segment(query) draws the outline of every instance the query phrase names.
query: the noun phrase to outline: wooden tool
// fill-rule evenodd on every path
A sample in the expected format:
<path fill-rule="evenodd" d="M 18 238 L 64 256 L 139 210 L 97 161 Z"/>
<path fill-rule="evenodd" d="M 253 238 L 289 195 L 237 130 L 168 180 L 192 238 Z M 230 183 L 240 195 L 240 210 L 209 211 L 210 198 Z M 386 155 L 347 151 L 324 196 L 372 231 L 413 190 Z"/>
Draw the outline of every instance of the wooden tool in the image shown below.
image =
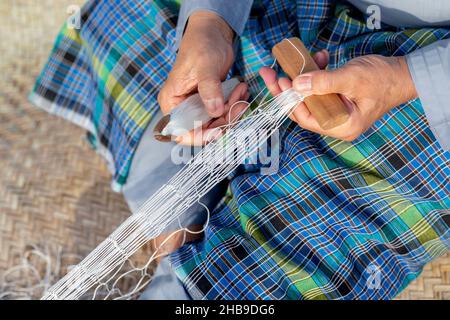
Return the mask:
<path fill-rule="evenodd" d="M 278 63 L 287 75 L 292 79 L 299 75 L 302 70 L 302 73 L 318 70 L 319 68 L 299 38 L 291 38 L 282 41 L 273 47 L 272 52 Z M 316 95 L 306 97 L 304 101 L 309 110 L 321 127 L 326 130 L 339 126 L 347 120 L 350 114 L 347 108 L 337 94 L 329 94 L 325 95 Z"/>

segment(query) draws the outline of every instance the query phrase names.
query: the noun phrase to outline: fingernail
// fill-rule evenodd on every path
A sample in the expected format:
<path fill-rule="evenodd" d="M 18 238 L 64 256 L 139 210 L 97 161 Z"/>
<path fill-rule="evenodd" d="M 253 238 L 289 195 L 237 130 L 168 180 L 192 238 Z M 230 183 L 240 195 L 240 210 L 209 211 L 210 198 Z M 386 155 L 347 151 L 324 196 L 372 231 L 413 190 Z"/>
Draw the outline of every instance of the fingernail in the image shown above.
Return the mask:
<path fill-rule="evenodd" d="M 206 101 L 206 108 L 212 115 L 217 116 L 218 116 L 222 115 L 223 111 L 222 112 L 223 104 L 221 100 L 222 99 L 216 98 L 215 99 L 211 99 Z"/>
<path fill-rule="evenodd" d="M 303 93 L 305 93 L 312 90 L 312 77 L 309 75 L 305 75 L 303 76 L 299 76 L 293 81 L 293 85 L 294 89 Z"/>

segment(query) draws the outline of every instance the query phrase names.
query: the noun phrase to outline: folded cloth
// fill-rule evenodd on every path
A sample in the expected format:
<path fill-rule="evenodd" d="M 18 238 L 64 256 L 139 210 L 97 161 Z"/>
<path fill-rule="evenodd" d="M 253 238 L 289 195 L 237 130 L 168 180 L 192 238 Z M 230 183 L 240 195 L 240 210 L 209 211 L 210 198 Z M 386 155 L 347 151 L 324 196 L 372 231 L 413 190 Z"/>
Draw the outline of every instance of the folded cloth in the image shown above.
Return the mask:
<path fill-rule="evenodd" d="M 351 143 L 339 141 L 303 130 L 294 123 L 287 121 L 280 131 L 279 171 L 272 175 L 261 175 L 258 166 L 243 166 L 233 175 L 226 198 L 214 211 L 203 240 L 183 246 L 169 257 L 177 275 L 192 299 L 384 299 L 393 298 L 418 275 L 426 263 L 446 252 L 450 245 L 450 154 L 442 149 L 431 132 L 419 99 L 394 108 L 361 137 Z M 63 29 L 31 97 L 36 104 L 88 128 L 93 144 L 106 155 L 112 165 L 116 187 L 125 184 L 132 160 L 142 136 L 157 108 L 156 96 L 176 57 L 173 49 L 178 3 L 172 1 L 112 0 L 108 1 L 89 1 L 82 10 L 82 26 L 80 30 Z M 383 25 L 381 30 L 370 30 L 360 12 L 348 4 L 327 0 L 265 0 L 255 2 L 244 30 L 239 39 L 239 48 L 232 73 L 241 75 L 248 82 L 253 95 L 262 89 L 261 81 L 252 81 L 260 67 L 274 62 L 270 52 L 273 45 L 287 37 L 299 36 L 311 52 L 326 48 L 330 51 L 330 68 L 334 68 L 357 56 L 375 53 L 386 55 L 403 55 L 437 40 L 450 37 L 450 30 L 443 28 L 399 29 Z"/>

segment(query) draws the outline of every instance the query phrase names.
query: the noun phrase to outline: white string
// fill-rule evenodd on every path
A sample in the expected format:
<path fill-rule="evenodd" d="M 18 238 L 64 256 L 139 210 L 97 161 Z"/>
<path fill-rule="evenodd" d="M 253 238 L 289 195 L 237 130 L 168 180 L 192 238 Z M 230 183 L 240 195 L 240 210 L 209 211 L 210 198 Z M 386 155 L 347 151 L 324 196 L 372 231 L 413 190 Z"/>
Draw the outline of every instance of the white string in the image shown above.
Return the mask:
<path fill-rule="evenodd" d="M 303 60 L 303 64 L 301 69 L 299 73 L 300 74 L 302 74 L 306 65 L 306 60 L 302 52 L 292 43 L 290 39 L 287 38 L 282 41 L 288 41 L 292 46 L 299 54 L 302 58 Z"/>
<path fill-rule="evenodd" d="M 253 153 L 259 147 L 258 130 L 265 130 L 270 134 L 279 127 L 286 117 L 302 98 L 294 90 L 289 90 L 259 106 L 259 108 L 264 108 L 264 112 L 259 111 L 257 116 L 250 117 L 239 122 L 223 136 L 219 140 L 211 142 L 165 185 L 160 188 L 138 211 L 135 215 L 131 216 L 106 240 L 95 249 L 74 269 L 52 287 L 42 299 L 78 299 L 88 290 L 124 262 L 124 252 L 129 257 L 150 239 L 155 238 L 162 233 L 165 228 L 195 203 L 199 203 L 199 196 L 204 196 L 219 182 L 226 178 L 240 163 L 240 157 L 214 162 L 218 153 L 229 154 L 236 149 L 236 141 L 242 141 L 245 132 L 249 147 L 248 154 Z M 160 248 L 179 232 L 193 232 L 185 228 L 173 233 L 161 243 Z M 157 249 L 152 258 L 154 259 L 158 253 Z"/>
<path fill-rule="evenodd" d="M 204 231 L 208 225 L 210 214 L 208 207 L 199 200 L 238 167 L 242 162 L 242 158 L 257 151 L 264 142 L 259 137 L 259 132 L 265 132 L 269 136 L 278 129 L 287 117 L 304 97 L 292 89 L 290 89 L 266 101 L 269 92 L 264 97 L 262 103 L 244 119 L 232 122 L 217 129 L 222 133 L 220 138 L 208 144 L 182 169 L 141 206 L 137 213 L 131 216 L 121 225 L 103 242 L 96 248 L 75 268 L 49 289 L 42 299 L 79 299 L 89 290 L 97 284 L 94 296 L 101 285 L 107 287 L 107 283 L 100 281 L 111 274 L 115 275 L 126 260 L 140 248 L 150 239 L 154 239 L 162 233 L 166 227 L 176 220 L 189 208 L 196 203 L 204 207 L 208 215 L 207 222 L 200 231 L 189 230 L 186 226 L 171 233 L 158 247 L 144 267 L 148 267 L 152 261 L 165 254 L 158 251 L 171 239 L 180 232 L 194 234 L 198 234 Z M 235 153 L 244 137 L 247 142 L 247 150 L 238 156 L 231 159 L 221 158 L 217 159 L 218 155 L 229 155 Z M 231 120 L 231 111 L 233 107 L 243 101 L 238 101 L 230 107 L 228 120 Z M 248 105 L 252 103 L 265 91 L 261 90 L 250 103 L 245 101 Z M 142 284 L 138 284 L 134 291 L 143 288 Z M 304 59 L 301 52 L 297 50 Z"/>

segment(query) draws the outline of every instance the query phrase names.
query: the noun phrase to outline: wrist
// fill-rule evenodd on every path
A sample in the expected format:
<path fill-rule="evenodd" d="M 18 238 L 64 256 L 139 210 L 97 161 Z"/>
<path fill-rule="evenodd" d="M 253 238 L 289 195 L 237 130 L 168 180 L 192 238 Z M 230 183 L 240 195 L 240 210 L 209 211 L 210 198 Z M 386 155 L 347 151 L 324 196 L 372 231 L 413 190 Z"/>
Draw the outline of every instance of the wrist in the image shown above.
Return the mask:
<path fill-rule="evenodd" d="M 402 100 L 401 103 L 418 98 L 418 94 L 407 63 L 406 58 L 407 57 L 401 56 L 397 57 L 393 57 L 396 61 L 397 70 L 395 71 L 397 75 L 398 82 L 400 86 Z"/>
<path fill-rule="evenodd" d="M 210 31 L 212 29 L 217 30 L 223 36 L 225 40 L 231 44 L 233 41 L 234 36 L 234 32 L 225 20 L 217 14 L 210 11 L 202 10 L 193 13 L 189 18 L 186 28 L 186 32 Z"/>

